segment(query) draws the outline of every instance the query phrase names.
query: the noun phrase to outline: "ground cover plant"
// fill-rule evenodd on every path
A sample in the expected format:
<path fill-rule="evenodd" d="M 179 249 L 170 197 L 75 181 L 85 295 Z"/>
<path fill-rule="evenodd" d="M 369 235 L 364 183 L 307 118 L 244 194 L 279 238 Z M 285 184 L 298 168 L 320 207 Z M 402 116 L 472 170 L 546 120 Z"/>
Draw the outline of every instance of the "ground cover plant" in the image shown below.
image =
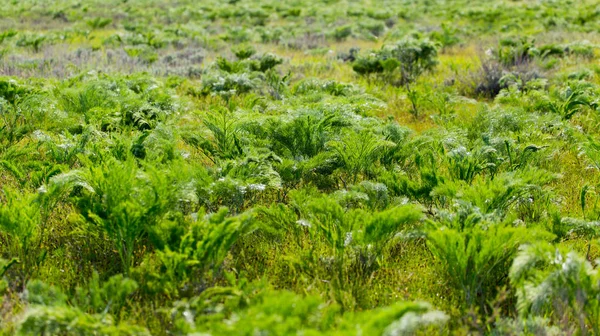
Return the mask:
<path fill-rule="evenodd" d="M 290 0 L 170 1 L 166 0 L 26 0 L 0 2 L 0 335 L 600 335 L 600 79 L 599 54 L 600 10 L 596 1 L 422 0 Z"/>

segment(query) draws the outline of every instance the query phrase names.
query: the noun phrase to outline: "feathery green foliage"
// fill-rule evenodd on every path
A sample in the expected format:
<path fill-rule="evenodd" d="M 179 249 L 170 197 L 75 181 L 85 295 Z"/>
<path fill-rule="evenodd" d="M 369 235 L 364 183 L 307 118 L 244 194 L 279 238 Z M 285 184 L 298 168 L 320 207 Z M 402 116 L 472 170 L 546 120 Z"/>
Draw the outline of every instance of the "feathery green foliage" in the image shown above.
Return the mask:
<path fill-rule="evenodd" d="M 0 141 L 0 335 L 305 335 L 416 335 L 427 334 L 528 335 L 599 335 L 596 262 L 599 255 L 600 91 L 599 44 L 600 14 L 593 0 L 514 1 L 420 0 L 353 1 L 163 0 L 4 1 L 0 11 Z"/>

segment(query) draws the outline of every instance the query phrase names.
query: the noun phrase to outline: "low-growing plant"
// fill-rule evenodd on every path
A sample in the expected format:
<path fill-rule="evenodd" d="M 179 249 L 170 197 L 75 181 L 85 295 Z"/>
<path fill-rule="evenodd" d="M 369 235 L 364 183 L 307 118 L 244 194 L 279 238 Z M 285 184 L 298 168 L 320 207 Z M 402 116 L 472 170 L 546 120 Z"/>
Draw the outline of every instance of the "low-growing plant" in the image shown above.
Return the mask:
<path fill-rule="evenodd" d="M 354 71 L 362 75 L 381 74 L 386 81 L 392 84 L 404 87 L 409 97 L 413 97 L 417 94 L 411 84 L 415 82 L 419 76 L 426 72 L 433 70 L 437 63 L 437 48 L 436 44 L 427 39 L 419 39 L 410 38 L 399 41 L 398 43 L 384 46 L 381 50 L 376 51 L 365 57 L 361 57 L 356 60 L 353 65 Z M 418 111 L 415 98 L 410 99 L 412 106 L 412 113 L 417 115 Z"/>
<path fill-rule="evenodd" d="M 164 250 L 158 252 L 158 257 L 165 271 L 163 275 L 174 282 L 178 286 L 177 290 L 182 291 L 190 290 L 195 291 L 204 291 L 206 284 L 201 282 L 209 271 L 221 272 L 223 262 L 232 247 L 238 239 L 252 230 L 253 226 L 253 217 L 249 214 L 244 214 L 233 217 L 228 217 L 228 209 L 222 207 L 217 213 L 211 214 L 195 213 L 195 219 L 189 226 L 178 245 L 172 246 L 166 246 Z"/>
<path fill-rule="evenodd" d="M 567 120 L 572 118 L 576 113 L 580 112 L 583 108 L 592 106 L 591 100 L 586 92 L 581 89 L 572 89 L 568 86 L 560 95 L 557 100 L 547 100 L 543 107 L 547 108 L 551 112 L 560 115 L 562 118 Z"/>
<path fill-rule="evenodd" d="M 4 200 L 0 206 L 0 234 L 3 250 L 3 256 L 13 259 L 17 262 L 17 266 L 12 267 L 18 271 L 14 278 L 17 281 L 16 286 L 23 286 L 36 271 L 45 258 L 46 250 L 42 247 L 43 239 L 42 216 L 38 199 L 38 195 L 34 193 L 28 193 L 22 194 L 17 191 L 5 189 L 2 196 Z"/>
<path fill-rule="evenodd" d="M 90 314 L 83 312 L 79 307 L 67 305 L 66 295 L 56 288 L 39 281 L 34 281 L 27 284 L 27 299 L 29 304 L 24 315 L 17 325 L 17 334 L 21 335 L 50 334 L 76 334 L 80 335 L 87 334 L 114 335 L 149 335 L 148 330 L 137 325 L 124 322 L 116 322 L 113 317 L 106 311 Z M 91 300 L 103 300 L 103 294 L 111 295 L 106 308 L 110 308 L 111 300 L 119 298 L 114 291 L 128 295 L 133 287 L 125 281 L 119 284 L 111 279 L 112 285 L 106 283 L 102 291 L 90 293 L 99 296 Z"/>
<path fill-rule="evenodd" d="M 231 159 L 239 156 L 243 153 L 243 149 L 239 134 L 240 134 L 241 130 L 239 126 L 239 120 L 235 120 L 235 113 L 230 109 L 221 107 L 217 107 L 213 113 L 207 115 L 204 124 L 210 131 L 214 139 L 212 142 L 205 142 L 202 147 L 212 155 L 211 159 Z"/>
<path fill-rule="evenodd" d="M 153 170 L 141 171 L 133 159 L 120 162 L 113 159 L 97 166 L 87 168 L 80 172 L 74 182 L 81 192 L 76 198 L 76 204 L 80 215 L 96 229 L 105 234 L 112 242 L 119 256 L 123 272 L 129 275 L 129 270 L 134 264 L 134 254 L 141 240 L 166 212 L 171 201 L 165 178 L 159 171 Z"/>
<path fill-rule="evenodd" d="M 86 24 L 92 29 L 100 29 L 104 28 L 110 24 L 111 22 L 112 24 L 112 19 L 108 18 L 96 17 L 94 18 L 86 21 Z"/>
<path fill-rule="evenodd" d="M 386 147 L 393 146 L 393 143 L 380 139 L 366 131 L 361 133 L 347 133 L 342 140 L 330 142 L 329 145 L 334 153 L 336 158 L 340 163 L 343 171 L 347 174 L 349 182 L 353 184 L 357 183 L 360 175 L 370 177 L 376 166 Z M 344 185 L 346 185 L 346 179 L 342 178 Z"/>
<path fill-rule="evenodd" d="M 521 249 L 510 270 L 510 279 L 516 288 L 519 300 L 517 306 L 520 314 L 538 316 L 545 315 L 552 311 L 550 315 L 555 322 L 571 332 L 575 332 L 597 334 L 600 330 L 600 323 L 598 293 L 598 270 L 589 263 L 586 259 L 574 252 L 565 252 L 548 244 L 532 244 Z"/>
<path fill-rule="evenodd" d="M 481 213 L 469 203 L 462 203 L 456 214 L 442 213 L 439 220 L 429 224 L 429 228 L 425 233 L 428 245 L 434 256 L 438 259 L 449 278 L 450 284 L 461 292 L 464 304 L 463 309 L 476 308 L 480 314 L 487 316 L 491 313 L 489 303 L 497 294 L 498 288 L 508 284 L 509 269 L 522 244 L 533 242 L 549 235 L 521 226 L 516 226 L 499 220 L 493 216 L 487 216 Z"/>

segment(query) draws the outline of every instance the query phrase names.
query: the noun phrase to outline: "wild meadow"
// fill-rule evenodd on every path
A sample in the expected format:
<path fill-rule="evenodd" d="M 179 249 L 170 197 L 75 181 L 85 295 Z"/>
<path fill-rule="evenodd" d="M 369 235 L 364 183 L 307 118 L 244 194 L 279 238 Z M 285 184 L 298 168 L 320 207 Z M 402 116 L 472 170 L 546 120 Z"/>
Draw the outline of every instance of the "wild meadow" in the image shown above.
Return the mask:
<path fill-rule="evenodd" d="M 365 335 L 600 335 L 600 6 L 594 0 L 177 0 L 0 0 L 0 335 Z"/>

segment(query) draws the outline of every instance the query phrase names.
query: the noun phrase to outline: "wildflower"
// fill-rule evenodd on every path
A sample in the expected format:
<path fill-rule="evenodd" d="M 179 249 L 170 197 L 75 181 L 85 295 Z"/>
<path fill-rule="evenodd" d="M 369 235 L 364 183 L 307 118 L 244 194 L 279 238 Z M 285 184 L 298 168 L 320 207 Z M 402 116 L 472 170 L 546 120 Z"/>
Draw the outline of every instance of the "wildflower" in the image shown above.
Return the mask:
<path fill-rule="evenodd" d="M 304 219 L 298 219 L 300 220 L 296 221 L 296 224 L 300 225 L 300 226 L 309 228 L 311 227 L 311 223 L 308 220 Z"/>

